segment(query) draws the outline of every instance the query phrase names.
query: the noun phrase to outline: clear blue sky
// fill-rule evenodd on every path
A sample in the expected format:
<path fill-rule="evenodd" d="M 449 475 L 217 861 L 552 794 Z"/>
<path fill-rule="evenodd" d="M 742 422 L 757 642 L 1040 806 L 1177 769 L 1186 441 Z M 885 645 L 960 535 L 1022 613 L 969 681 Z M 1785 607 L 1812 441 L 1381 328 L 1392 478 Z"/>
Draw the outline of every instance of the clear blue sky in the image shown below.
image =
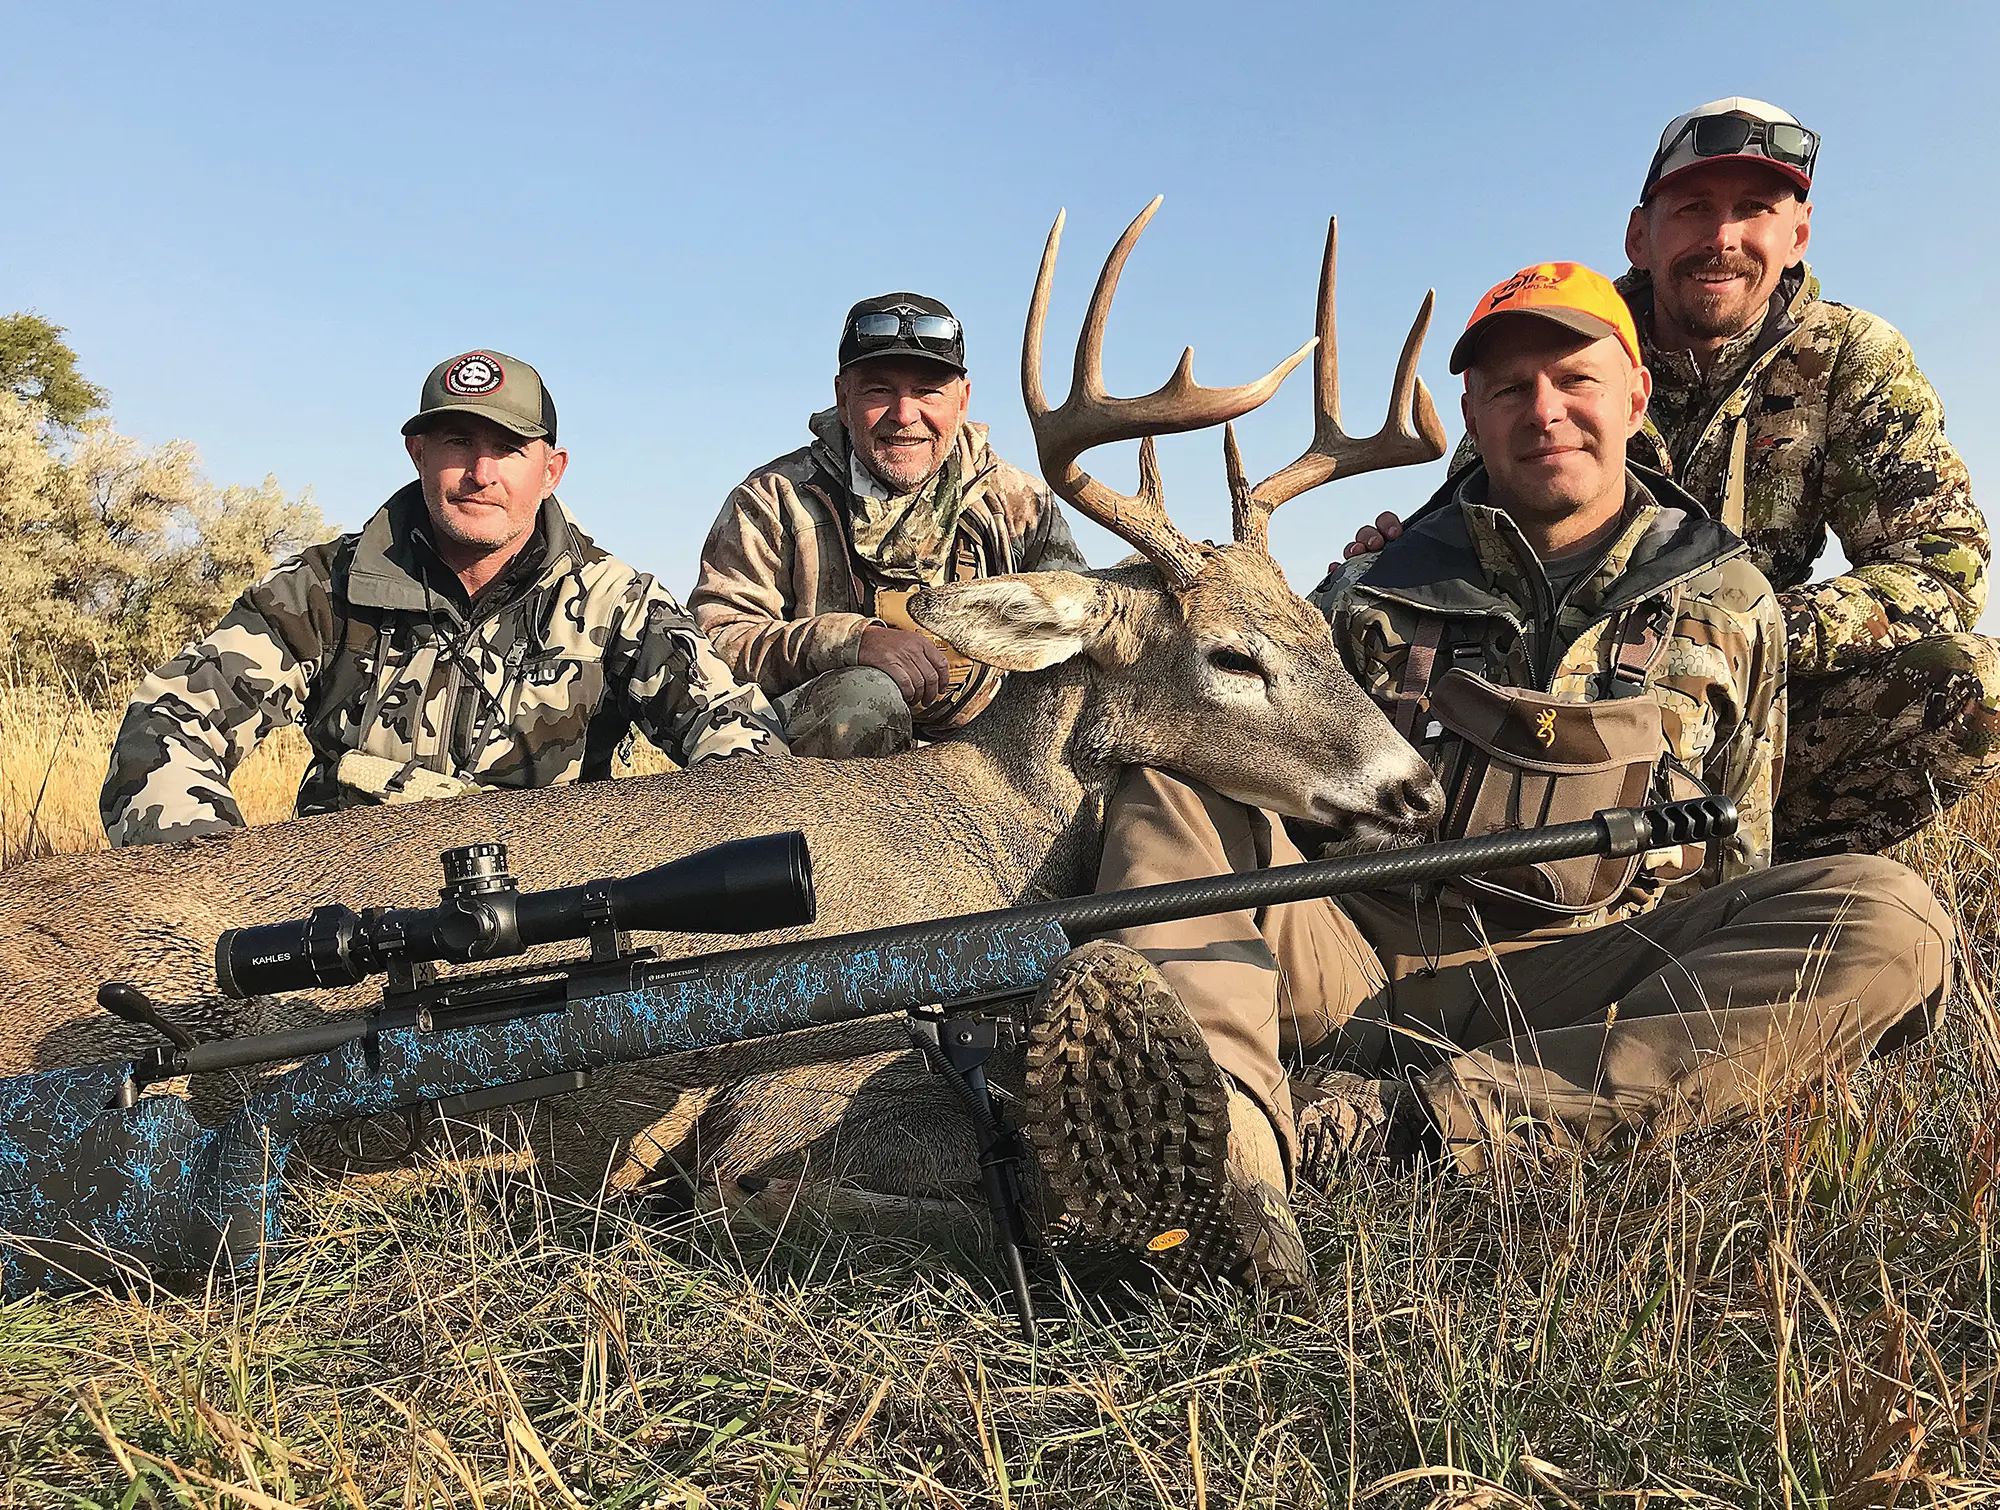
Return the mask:
<path fill-rule="evenodd" d="M 2000 167 L 1996 9 L 1966 4 L 1582 8 L 1202 5 L 250 5 L 7 5 L 0 68 L 10 148 L 0 159 L 0 310 L 30 308 L 65 326 L 120 426 L 149 440 L 192 439 L 217 480 L 312 485 L 329 520 L 354 525 L 408 476 L 396 431 L 433 362 L 476 345 L 534 361 L 558 400 L 573 461 L 563 497 L 603 542 L 685 594 L 703 533 L 732 482 L 803 439 L 806 415 L 827 401 L 840 314 L 856 297 L 908 286 L 950 301 L 968 326 L 975 409 L 1005 456 L 1034 465 L 1017 379 L 1020 328 L 1042 240 L 1058 207 L 1070 210 L 1050 336 L 1050 387 L 1061 393 L 1077 318 L 1108 243 L 1154 192 L 1168 196 L 1132 263 L 1113 319 L 1107 373 L 1114 393 L 1151 388 L 1191 342 L 1204 382 L 1245 381 L 1308 336 L 1325 216 L 1342 217 L 1342 343 L 1350 429 L 1376 425 L 1403 330 L 1428 285 L 1441 305 L 1423 367 L 1455 436 L 1457 384 L 1444 371 L 1451 336 L 1479 291 L 1525 262 L 1572 257 L 1617 273 L 1627 211 L 1660 126 L 1682 108 L 1736 92 L 1780 102 L 1824 134 L 1812 259 L 1830 296 L 1882 313 L 1910 336 L 1988 505 L 2000 495 L 1994 248 Z M 1362 518 L 1424 497 L 1442 474 L 1436 466 L 1323 488 L 1277 516 L 1275 549 L 1301 588 Z M 1225 535 L 1228 525 L 1218 439 L 1202 435 L 1163 446 L 1169 504 L 1190 534 Z M 1243 432 L 1253 477 L 1290 460 L 1307 435 L 1311 386 L 1303 371 Z M 1134 446 L 1094 463 L 1110 482 L 1132 486 Z M 1092 560 L 1118 553 L 1093 532 Z"/>

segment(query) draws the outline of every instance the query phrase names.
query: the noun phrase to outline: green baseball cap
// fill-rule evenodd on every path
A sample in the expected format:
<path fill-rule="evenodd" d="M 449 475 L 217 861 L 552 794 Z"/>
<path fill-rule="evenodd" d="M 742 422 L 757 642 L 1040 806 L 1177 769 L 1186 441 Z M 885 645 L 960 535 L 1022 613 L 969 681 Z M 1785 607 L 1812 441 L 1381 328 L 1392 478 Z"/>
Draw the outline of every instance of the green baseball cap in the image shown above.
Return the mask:
<path fill-rule="evenodd" d="M 552 445 L 556 443 L 557 419 L 555 406 L 535 368 L 520 360 L 491 350 L 474 350 L 457 355 L 435 366 L 423 384 L 419 410 L 401 429 L 406 436 L 431 428 L 437 415 L 454 412 L 476 414 L 526 438 L 544 438 Z"/>

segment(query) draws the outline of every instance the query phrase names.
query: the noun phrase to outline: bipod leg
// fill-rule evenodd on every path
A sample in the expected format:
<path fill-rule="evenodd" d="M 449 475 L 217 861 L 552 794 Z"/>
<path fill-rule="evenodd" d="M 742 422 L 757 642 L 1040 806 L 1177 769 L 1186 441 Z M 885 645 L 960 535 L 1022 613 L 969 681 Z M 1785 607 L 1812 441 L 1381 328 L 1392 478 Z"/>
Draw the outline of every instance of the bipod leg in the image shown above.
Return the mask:
<path fill-rule="evenodd" d="M 979 1141 L 982 1185 L 990 1210 L 995 1256 L 1011 1293 L 1012 1304 L 1026 1341 L 1032 1346 L 1037 1341 L 1037 1321 L 1026 1269 L 1020 1212 L 1019 1141 L 1015 1131 L 1004 1124 L 991 1096 L 983 1066 L 1001 1041 L 1002 1021 L 983 1015 L 950 1016 L 920 1011 L 910 1014 L 911 1035 L 935 1072 L 942 1073 L 960 1097 L 974 1121 Z"/>

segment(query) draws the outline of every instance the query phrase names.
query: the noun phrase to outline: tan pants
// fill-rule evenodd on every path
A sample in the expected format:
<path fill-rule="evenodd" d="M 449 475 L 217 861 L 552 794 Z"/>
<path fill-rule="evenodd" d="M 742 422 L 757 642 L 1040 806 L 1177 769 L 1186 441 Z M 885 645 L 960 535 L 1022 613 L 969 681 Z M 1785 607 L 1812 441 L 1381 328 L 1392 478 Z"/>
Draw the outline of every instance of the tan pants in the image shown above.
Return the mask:
<path fill-rule="evenodd" d="M 1899 1040 L 1925 1030 L 1949 990 L 1952 928 L 1927 886 L 1909 869 L 1880 857 L 1840 855 L 1776 867 L 1622 923 L 1556 936 L 1481 936 L 1470 913 L 1393 893 L 1300 903 L 1128 930 L 1116 938 L 1146 955 L 1175 988 L 1218 1062 L 1269 1114 L 1290 1155 L 1293 1137 L 1284 1059 L 1333 1060 L 1362 1074 L 1410 1074 L 1458 1165 L 1471 1172 L 1530 1141 L 1594 1144 L 1620 1131 L 1656 1137 L 1789 1098 L 1809 1083 L 1854 1067 L 1894 1028 Z M 1108 807 L 1099 891 L 1296 863 L 1302 857 L 1273 817 L 1156 771 L 1128 770 Z"/>

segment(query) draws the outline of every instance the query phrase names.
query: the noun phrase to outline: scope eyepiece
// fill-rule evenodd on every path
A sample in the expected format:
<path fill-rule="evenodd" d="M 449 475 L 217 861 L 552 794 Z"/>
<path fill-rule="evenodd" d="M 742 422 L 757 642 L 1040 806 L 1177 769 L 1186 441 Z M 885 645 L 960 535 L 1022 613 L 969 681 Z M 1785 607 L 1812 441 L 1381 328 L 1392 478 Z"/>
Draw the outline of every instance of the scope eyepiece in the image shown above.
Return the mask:
<path fill-rule="evenodd" d="M 349 986 L 388 969 L 391 961 L 470 963 L 514 956 L 535 945 L 583 938 L 607 923 L 619 929 L 740 934 L 775 930 L 812 922 L 816 913 L 810 853 L 801 831 L 729 841 L 631 876 L 524 894 L 508 872 L 506 847 L 496 842 L 458 847 L 440 855 L 446 883 L 434 908 L 355 911 L 337 904 L 322 905 L 303 919 L 229 930 L 217 940 L 216 977 L 221 992 L 232 998 Z"/>

